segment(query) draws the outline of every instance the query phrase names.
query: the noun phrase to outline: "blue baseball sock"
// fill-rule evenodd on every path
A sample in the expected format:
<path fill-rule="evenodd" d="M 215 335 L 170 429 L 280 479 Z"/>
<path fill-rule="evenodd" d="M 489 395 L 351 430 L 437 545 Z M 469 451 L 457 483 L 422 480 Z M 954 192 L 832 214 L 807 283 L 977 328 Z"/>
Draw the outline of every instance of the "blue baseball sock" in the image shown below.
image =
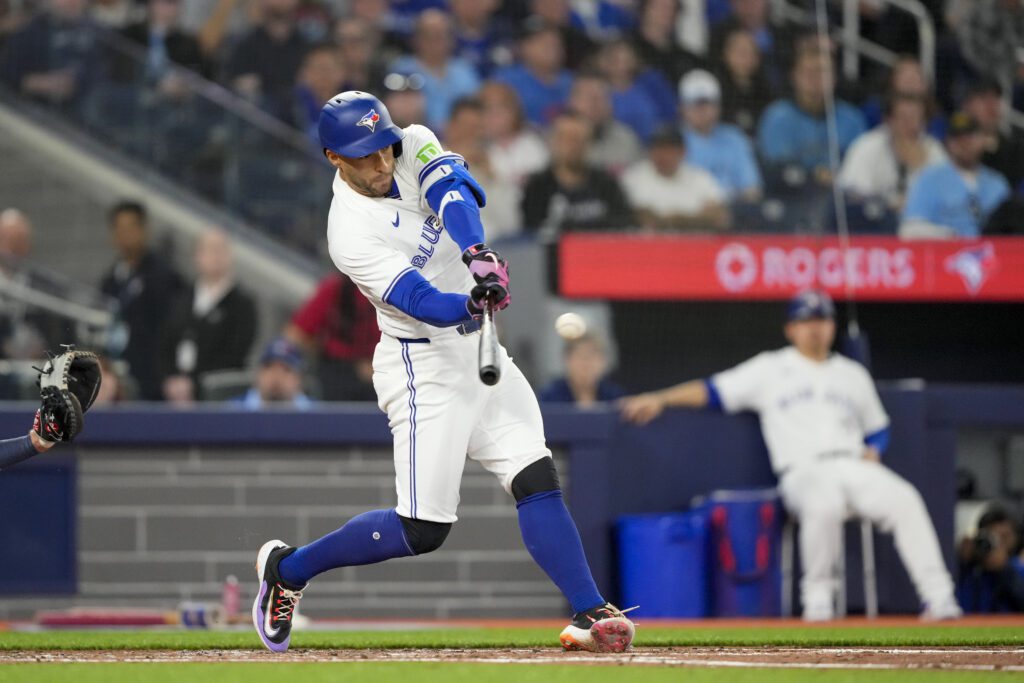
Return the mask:
<path fill-rule="evenodd" d="M 315 576 L 333 568 L 377 563 L 388 559 L 413 555 L 405 537 L 403 526 L 396 510 L 392 509 L 370 511 L 354 517 L 340 528 L 313 542 L 300 547 L 293 553 L 281 560 L 278 568 L 281 578 L 287 583 L 294 586 L 302 586 Z"/>
<path fill-rule="evenodd" d="M 534 560 L 547 574 L 558 587 L 572 606 L 575 614 L 605 603 L 594 581 L 586 559 L 578 531 L 564 503 L 560 489 L 533 494 L 517 502 L 519 522 L 524 543 Z"/>

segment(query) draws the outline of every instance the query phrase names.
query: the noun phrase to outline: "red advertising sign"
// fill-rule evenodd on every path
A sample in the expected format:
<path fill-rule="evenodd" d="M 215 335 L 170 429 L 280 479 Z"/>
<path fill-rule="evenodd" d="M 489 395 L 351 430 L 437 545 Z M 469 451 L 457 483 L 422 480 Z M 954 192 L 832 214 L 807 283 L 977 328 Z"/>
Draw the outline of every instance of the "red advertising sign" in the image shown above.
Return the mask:
<path fill-rule="evenodd" d="M 566 297 L 623 300 L 655 300 L 784 299 L 803 289 L 818 287 L 840 297 L 849 285 L 858 300 L 893 301 L 1024 301 L 1024 238 L 1004 237 L 965 241 L 903 241 L 893 237 L 856 237 L 844 249 L 837 238 L 770 236 L 705 237 L 690 236 L 658 236 L 580 233 L 563 236 L 560 246 L 559 265 L 561 294 Z"/>

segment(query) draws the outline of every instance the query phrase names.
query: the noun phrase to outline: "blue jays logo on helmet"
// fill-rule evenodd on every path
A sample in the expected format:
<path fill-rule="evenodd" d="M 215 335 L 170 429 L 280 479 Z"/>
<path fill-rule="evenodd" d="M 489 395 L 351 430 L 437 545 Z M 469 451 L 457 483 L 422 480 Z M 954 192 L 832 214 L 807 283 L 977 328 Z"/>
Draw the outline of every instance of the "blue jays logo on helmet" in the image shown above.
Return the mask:
<path fill-rule="evenodd" d="M 367 127 L 372 132 L 374 132 L 377 123 L 380 119 L 379 114 L 374 109 L 370 109 L 355 125 Z"/>
<path fill-rule="evenodd" d="M 394 124 L 384 103 L 370 93 L 359 91 L 347 91 L 334 96 L 323 106 L 318 123 L 318 131 L 322 147 L 344 157 L 355 158 L 363 157 L 383 148 L 400 142 L 404 135 L 403 130 Z"/>

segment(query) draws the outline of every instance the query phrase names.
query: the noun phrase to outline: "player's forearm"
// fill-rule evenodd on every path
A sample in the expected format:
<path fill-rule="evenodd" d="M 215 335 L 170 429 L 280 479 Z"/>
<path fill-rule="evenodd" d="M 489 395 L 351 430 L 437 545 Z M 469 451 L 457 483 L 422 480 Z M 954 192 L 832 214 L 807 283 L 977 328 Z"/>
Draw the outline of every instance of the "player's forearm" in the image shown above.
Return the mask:
<path fill-rule="evenodd" d="M 6 469 L 49 449 L 50 445 L 38 438 L 33 432 L 25 436 L 0 441 L 0 470 Z"/>
<path fill-rule="evenodd" d="M 415 270 L 409 270 L 398 279 L 385 298 L 385 302 L 392 305 L 413 318 L 437 327 L 450 327 L 466 322 L 472 318 L 467 307 L 468 295 L 441 292 L 435 288 Z"/>
<path fill-rule="evenodd" d="M 427 203 L 443 223 L 447 232 L 463 251 L 484 242 L 484 231 L 479 209 L 484 205 L 486 200 L 483 190 L 462 164 L 454 161 L 449 164 L 442 165 L 429 174 L 425 182 L 430 182 L 435 174 L 442 176 L 433 181 L 426 193 Z"/>
<path fill-rule="evenodd" d="M 450 201 L 443 209 L 442 221 L 449 234 L 464 252 L 471 247 L 484 243 L 484 233 L 479 208 L 475 203 L 460 201 Z"/>
<path fill-rule="evenodd" d="M 661 390 L 655 393 L 667 407 L 703 408 L 709 404 L 709 392 L 706 382 L 702 380 L 693 380 Z"/>

